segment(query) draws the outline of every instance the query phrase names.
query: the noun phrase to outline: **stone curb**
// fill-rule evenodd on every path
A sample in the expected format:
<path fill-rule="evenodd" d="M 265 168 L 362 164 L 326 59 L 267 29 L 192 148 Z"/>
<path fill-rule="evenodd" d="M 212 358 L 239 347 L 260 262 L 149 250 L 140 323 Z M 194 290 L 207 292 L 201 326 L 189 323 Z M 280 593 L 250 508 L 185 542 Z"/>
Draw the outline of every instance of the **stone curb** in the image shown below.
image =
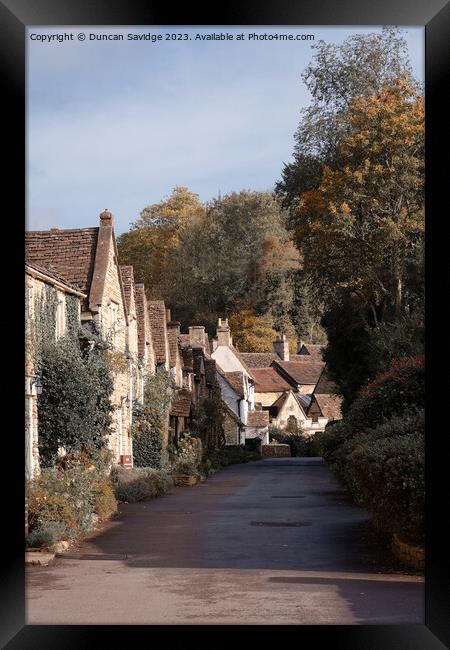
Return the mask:
<path fill-rule="evenodd" d="M 45 552 L 38 549 L 32 550 L 30 549 L 25 551 L 25 566 L 36 565 L 43 566 L 47 566 L 53 561 L 55 557 L 55 553 L 51 552 Z"/>

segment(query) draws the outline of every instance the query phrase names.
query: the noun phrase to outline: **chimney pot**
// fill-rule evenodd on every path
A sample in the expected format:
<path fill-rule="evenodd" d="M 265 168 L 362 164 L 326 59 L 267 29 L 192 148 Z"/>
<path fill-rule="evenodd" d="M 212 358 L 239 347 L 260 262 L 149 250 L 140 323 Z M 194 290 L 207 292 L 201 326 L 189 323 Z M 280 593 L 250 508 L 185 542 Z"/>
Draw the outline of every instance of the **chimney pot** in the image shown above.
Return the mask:
<path fill-rule="evenodd" d="M 112 225 L 113 221 L 113 216 L 111 212 L 106 209 L 100 213 L 100 223 L 106 225 Z"/>

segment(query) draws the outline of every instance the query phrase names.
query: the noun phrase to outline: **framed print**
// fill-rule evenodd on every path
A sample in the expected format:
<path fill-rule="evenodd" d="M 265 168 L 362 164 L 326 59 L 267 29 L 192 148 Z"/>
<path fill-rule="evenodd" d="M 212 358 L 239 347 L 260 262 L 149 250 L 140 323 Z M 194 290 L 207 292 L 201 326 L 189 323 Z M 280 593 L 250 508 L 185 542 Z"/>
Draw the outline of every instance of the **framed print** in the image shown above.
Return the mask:
<path fill-rule="evenodd" d="M 175 642 L 200 635 L 216 644 L 218 626 L 225 642 L 241 634 L 292 632 L 303 641 L 339 648 L 445 648 L 450 644 L 444 503 L 446 470 L 443 382 L 425 384 L 425 362 L 446 352 L 446 319 L 430 307 L 442 303 L 443 268 L 431 283 L 431 270 L 447 256 L 431 250 L 439 244 L 440 206 L 448 173 L 438 154 L 446 156 L 449 8 L 445 1 L 368 3 L 227 6 L 219 13 L 191 6 L 171 15 L 165 7 L 137 2 L 56 3 L 4 0 L 0 6 L 4 79 L 6 193 L 15 197 L 4 221 L 9 258 L 5 278 L 17 277 L 16 261 L 25 261 L 25 329 L 5 317 L 4 350 L 24 349 L 25 404 L 23 408 L 21 362 L 4 364 L 4 393 L 17 386 L 17 414 L 24 413 L 25 441 L 14 433 L 5 446 L 14 468 L 5 485 L 7 551 L 2 589 L 2 648 L 86 648 L 105 640 L 148 639 L 156 630 Z M 8 292 L 17 301 L 3 313 L 23 313 L 22 286 Z M 5 419 L 4 436 L 18 427 Z M 25 455 L 25 490 L 20 468 Z"/>

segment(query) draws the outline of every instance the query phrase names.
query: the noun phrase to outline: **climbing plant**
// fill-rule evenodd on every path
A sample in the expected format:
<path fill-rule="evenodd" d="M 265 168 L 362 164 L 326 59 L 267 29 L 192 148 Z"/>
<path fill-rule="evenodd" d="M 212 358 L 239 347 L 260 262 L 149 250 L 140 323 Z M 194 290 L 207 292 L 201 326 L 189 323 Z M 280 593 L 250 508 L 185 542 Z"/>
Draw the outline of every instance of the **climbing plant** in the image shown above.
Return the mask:
<path fill-rule="evenodd" d="M 144 398 L 143 405 L 136 401 L 133 405 L 133 423 L 132 427 L 133 443 L 133 458 L 135 466 L 160 469 L 164 463 L 163 443 L 169 408 L 175 394 L 175 388 L 172 376 L 165 370 L 160 370 L 156 374 L 147 376 L 144 387 Z"/>
<path fill-rule="evenodd" d="M 113 379 L 104 357 L 107 344 L 98 337 L 80 329 L 76 338 L 65 336 L 57 341 L 46 342 L 40 347 L 39 364 L 39 373 L 42 385 L 42 392 L 38 397 L 39 426 L 38 431 L 38 440 L 41 464 L 44 468 L 53 466 L 57 460 L 59 448 L 63 448 L 68 452 L 84 449 L 90 446 L 101 449 L 105 444 L 113 408 L 110 400 L 113 389 Z"/>

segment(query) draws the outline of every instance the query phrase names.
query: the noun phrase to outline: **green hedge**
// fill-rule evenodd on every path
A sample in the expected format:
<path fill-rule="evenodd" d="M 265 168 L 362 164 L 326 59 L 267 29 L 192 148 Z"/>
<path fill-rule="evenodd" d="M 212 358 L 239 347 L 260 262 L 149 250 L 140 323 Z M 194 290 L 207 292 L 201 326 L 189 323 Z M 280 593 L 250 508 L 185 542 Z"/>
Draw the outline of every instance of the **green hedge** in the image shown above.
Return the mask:
<path fill-rule="evenodd" d="M 387 372 L 376 377 L 355 401 L 343 420 L 327 426 L 324 432 L 316 435 L 321 452 L 335 475 L 349 490 L 356 502 L 368 508 L 372 512 L 374 525 L 390 533 L 397 533 L 403 540 L 419 544 L 423 543 L 424 529 L 424 358 L 410 358 L 393 365 Z"/>
<path fill-rule="evenodd" d="M 165 494 L 169 491 L 173 484 L 172 480 L 168 474 L 164 471 L 151 468 L 137 468 L 129 469 L 118 466 L 114 466 L 111 473 L 112 480 L 116 497 L 120 501 L 130 503 L 152 498 Z"/>

